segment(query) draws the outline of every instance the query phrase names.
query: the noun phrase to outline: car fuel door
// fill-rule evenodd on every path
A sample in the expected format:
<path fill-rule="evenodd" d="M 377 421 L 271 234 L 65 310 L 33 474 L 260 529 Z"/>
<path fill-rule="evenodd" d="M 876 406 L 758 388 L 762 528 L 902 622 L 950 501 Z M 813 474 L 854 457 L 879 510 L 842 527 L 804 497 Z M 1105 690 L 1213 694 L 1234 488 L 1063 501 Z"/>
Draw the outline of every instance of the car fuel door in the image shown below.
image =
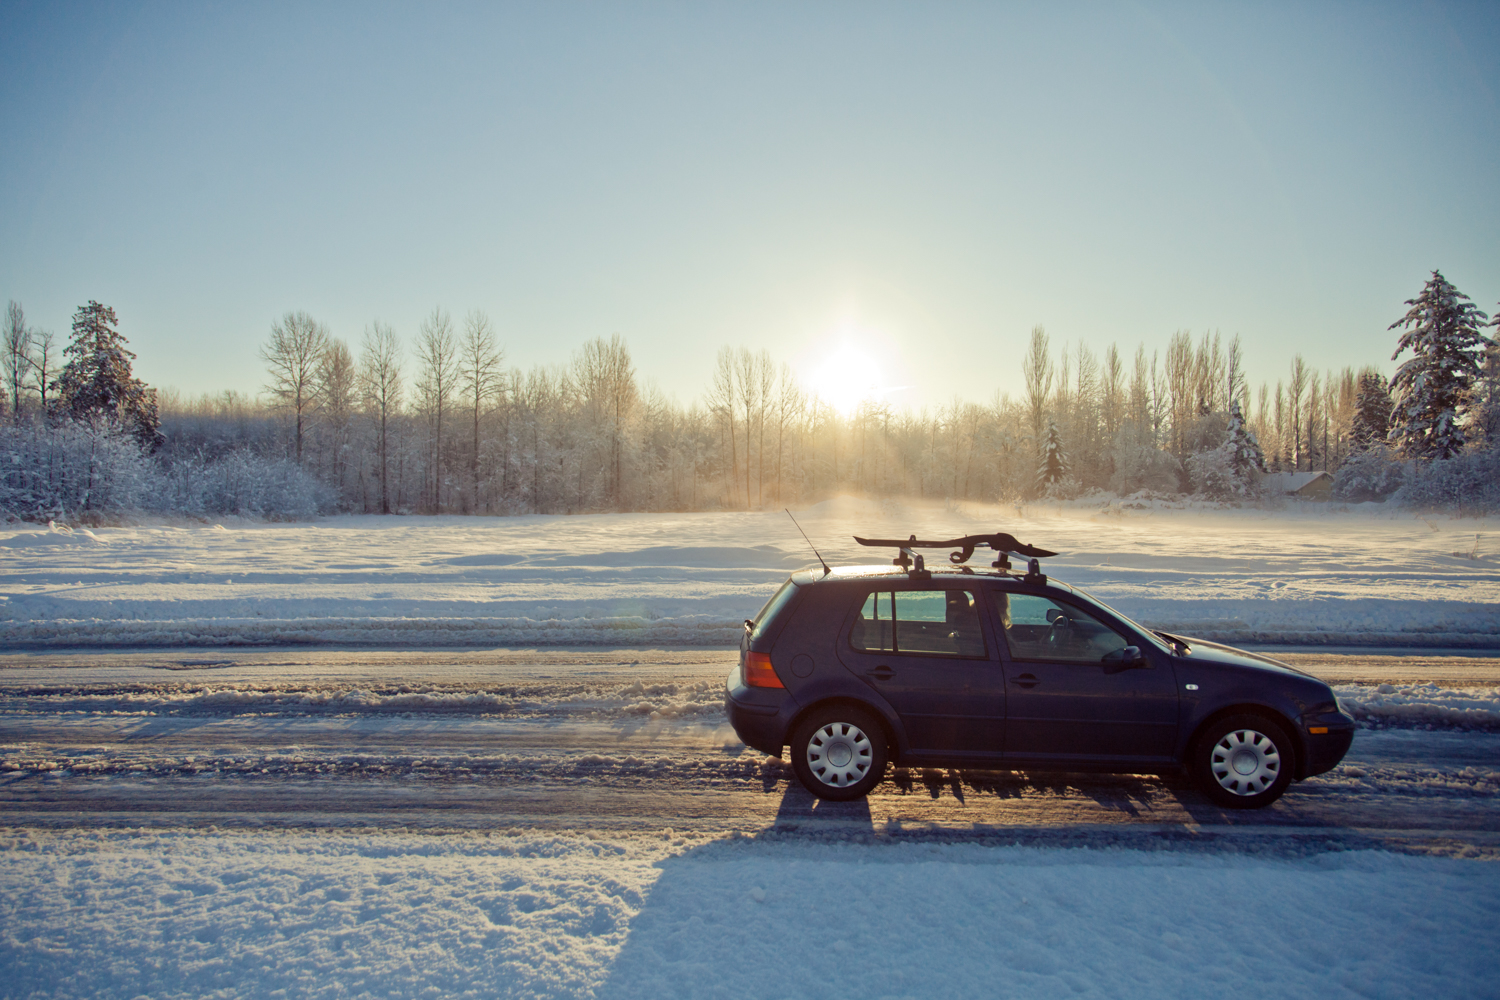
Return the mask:
<path fill-rule="evenodd" d="M 1158 763 L 1172 760 L 1177 735 L 1178 695 L 1172 664 L 1164 658 L 1152 659 L 1155 649 L 1140 649 L 1138 657 L 1127 652 L 1129 640 L 1079 606 L 1045 596 L 1012 592 L 997 595 L 996 602 L 1008 654 L 1004 665 L 1008 691 L 1005 754 L 1007 762 L 1069 763 L 1136 761 Z"/>
<path fill-rule="evenodd" d="M 1006 690 L 996 646 L 975 587 L 933 587 L 882 590 L 864 594 L 862 606 L 846 625 L 846 634 L 841 637 L 839 655 L 847 667 L 895 710 L 904 728 L 912 755 L 978 761 L 997 759 L 1003 750 Z"/>

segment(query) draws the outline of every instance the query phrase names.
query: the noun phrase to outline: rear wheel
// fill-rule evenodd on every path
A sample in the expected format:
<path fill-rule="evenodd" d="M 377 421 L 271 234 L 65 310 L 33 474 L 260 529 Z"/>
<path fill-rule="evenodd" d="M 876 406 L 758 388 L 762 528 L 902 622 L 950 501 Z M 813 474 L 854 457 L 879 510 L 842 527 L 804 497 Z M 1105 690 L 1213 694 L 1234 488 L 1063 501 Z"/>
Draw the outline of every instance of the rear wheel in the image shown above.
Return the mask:
<path fill-rule="evenodd" d="M 1248 809 L 1264 807 L 1279 798 L 1291 782 L 1294 768 L 1294 750 L 1290 737 L 1279 724 L 1263 716 L 1247 714 L 1221 719 L 1205 730 L 1193 749 L 1190 769 L 1200 789 L 1217 804 L 1225 808 Z"/>
<path fill-rule="evenodd" d="M 811 712 L 794 730 L 791 743 L 793 768 L 804 787 L 821 798 L 842 801 L 863 797 L 879 783 L 885 772 L 888 757 L 883 727 L 871 714 L 863 710 L 845 706 L 833 706 Z"/>

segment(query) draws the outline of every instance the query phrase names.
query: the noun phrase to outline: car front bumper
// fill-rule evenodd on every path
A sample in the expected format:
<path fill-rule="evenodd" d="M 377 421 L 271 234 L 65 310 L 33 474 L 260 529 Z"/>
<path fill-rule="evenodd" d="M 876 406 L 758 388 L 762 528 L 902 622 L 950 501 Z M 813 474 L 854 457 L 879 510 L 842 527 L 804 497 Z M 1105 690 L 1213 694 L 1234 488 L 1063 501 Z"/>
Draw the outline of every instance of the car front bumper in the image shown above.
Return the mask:
<path fill-rule="evenodd" d="M 1306 765 L 1303 769 L 1303 778 L 1327 772 L 1340 763 L 1351 747 L 1356 724 L 1353 718 L 1341 712 L 1332 712 L 1305 716 L 1301 720 L 1307 755 Z"/>

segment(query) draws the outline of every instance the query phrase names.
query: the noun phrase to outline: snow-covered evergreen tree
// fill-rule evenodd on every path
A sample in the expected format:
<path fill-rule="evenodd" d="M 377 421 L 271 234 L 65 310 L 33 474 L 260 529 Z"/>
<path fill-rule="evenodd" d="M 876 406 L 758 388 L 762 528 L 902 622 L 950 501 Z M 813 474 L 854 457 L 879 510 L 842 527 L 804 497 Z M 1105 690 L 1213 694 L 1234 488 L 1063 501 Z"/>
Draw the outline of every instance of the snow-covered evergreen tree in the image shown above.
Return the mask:
<path fill-rule="evenodd" d="M 1489 449 L 1500 448 L 1500 305 L 1490 325 L 1498 331 L 1486 349 L 1479 378 L 1474 388 L 1469 409 L 1471 426 Z"/>
<path fill-rule="evenodd" d="M 1354 452 L 1336 471 L 1333 492 L 1335 499 L 1352 502 L 1382 501 L 1403 486 L 1413 463 L 1401 461 L 1381 441 L 1375 441 L 1365 448 Z"/>
<path fill-rule="evenodd" d="M 1254 431 L 1246 424 L 1238 400 L 1233 400 L 1230 405 L 1230 413 L 1225 446 L 1229 451 L 1231 464 L 1238 479 L 1243 480 L 1249 475 L 1250 470 L 1265 471 L 1264 455 Z"/>
<path fill-rule="evenodd" d="M 92 300 L 74 314 L 72 330 L 73 340 L 64 353 L 69 359 L 51 386 L 55 393 L 54 412 L 82 423 L 115 427 L 133 435 L 143 447 L 154 451 L 161 443 L 156 391 L 132 376 L 131 361 L 135 355 L 123 346 L 126 341 L 116 328 L 118 321 L 113 309 Z"/>
<path fill-rule="evenodd" d="M 1406 302 L 1412 308 L 1389 329 L 1403 328 L 1392 361 L 1409 349 L 1414 356 L 1401 365 L 1391 383 L 1395 401 L 1390 437 L 1393 444 L 1408 457 L 1427 460 L 1450 458 L 1460 452 L 1466 440 L 1459 413 L 1467 406 L 1471 389 L 1478 378 L 1481 354 L 1490 341 L 1480 332 L 1488 317 L 1436 270 L 1417 298 Z"/>
<path fill-rule="evenodd" d="M 1044 493 L 1064 480 L 1068 471 L 1068 459 L 1062 443 L 1061 433 L 1055 421 L 1049 418 L 1041 450 L 1040 463 L 1037 471 L 1036 486 L 1038 491 Z"/>
<path fill-rule="evenodd" d="M 1363 451 L 1386 441 L 1389 431 L 1392 406 L 1389 384 L 1382 374 L 1372 369 L 1367 369 L 1359 375 L 1356 392 L 1355 409 L 1351 424 L 1351 442 L 1355 451 Z"/>
<path fill-rule="evenodd" d="M 1222 500 L 1249 493 L 1248 472 L 1240 470 L 1235 463 L 1235 451 L 1227 441 L 1216 448 L 1202 451 L 1189 456 L 1185 464 L 1191 492 L 1205 498 Z"/>

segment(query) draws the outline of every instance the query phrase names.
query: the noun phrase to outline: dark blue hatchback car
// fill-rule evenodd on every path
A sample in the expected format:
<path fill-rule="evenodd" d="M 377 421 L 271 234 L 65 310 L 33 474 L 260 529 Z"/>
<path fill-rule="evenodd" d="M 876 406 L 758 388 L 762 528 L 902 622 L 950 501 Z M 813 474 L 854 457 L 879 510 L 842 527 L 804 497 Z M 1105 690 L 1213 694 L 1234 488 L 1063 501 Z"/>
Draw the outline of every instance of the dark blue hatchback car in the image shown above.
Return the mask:
<path fill-rule="evenodd" d="M 1186 769 L 1209 797 L 1226 808 L 1255 808 L 1270 804 L 1294 781 L 1327 771 L 1340 761 L 1352 743 L 1354 720 L 1340 710 L 1329 685 L 1272 659 L 1221 645 L 1148 630 L 1079 590 L 1041 575 L 1034 560 L 1027 575 L 1011 574 L 1004 554 L 989 572 L 962 567 L 928 570 L 905 548 L 897 566 L 862 566 L 795 573 L 745 627 L 739 662 L 727 680 L 726 706 L 730 722 L 745 744 L 777 757 L 790 744 L 794 770 L 807 789 L 826 799 L 851 799 L 865 795 L 883 778 L 887 765 L 1151 773 Z"/>

